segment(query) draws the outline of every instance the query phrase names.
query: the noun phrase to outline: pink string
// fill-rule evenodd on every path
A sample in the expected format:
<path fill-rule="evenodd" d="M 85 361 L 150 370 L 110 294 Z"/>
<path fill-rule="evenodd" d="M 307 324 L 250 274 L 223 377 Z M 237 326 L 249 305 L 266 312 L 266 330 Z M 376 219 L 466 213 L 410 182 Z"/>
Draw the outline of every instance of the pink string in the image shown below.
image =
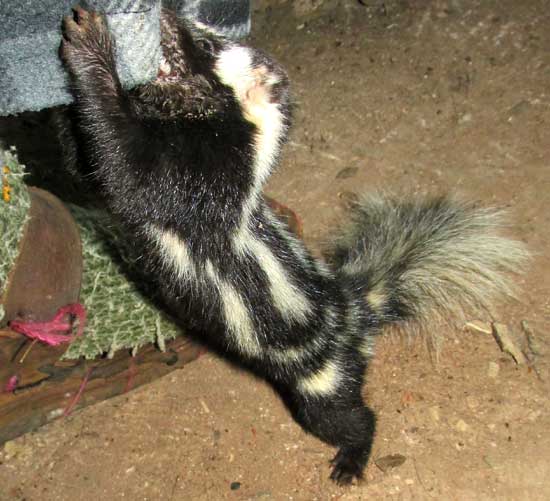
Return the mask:
<path fill-rule="evenodd" d="M 73 399 L 69 404 L 65 410 L 62 416 L 66 417 L 70 415 L 79 401 L 91 374 L 93 367 L 86 372 L 78 391 Z"/>
<path fill-rule="evenodd" d="M 15 391 L 19 382 L 19 379 L 17 375 L 12 375 L 9 379 L 5 386 L 3 391 L 6 393 L 11 393 Z"/>
<path fill-rule="evenodd" d="M 83 333 L 86 321 L 86 311 L 83 305 L 79 303 L 75 303 L 60 308 L 52 320 L 45 322 L 26 321 L 14 320 L 10 322 L 10 328 L 14 331 L 24 335 L 31 339 L 36 339 L 46 344 L 53 346 L 71 342 L 74 338 L 82 335 Z M 75 316 L 78 320 L 78 329 L 76 335 L 68 334 L 73 328 L 72 322 L 66 320 L 67 315 Z"/>
<path fill-rule="evenodd" d="M 137 375 L 138 371 L 137 365 L 135 363 L 134 359 L 132 358 L 129 363 L 128 376 L 127 382 L 124 391 L 125 394 L 133 388 L 134 380 Z"/>

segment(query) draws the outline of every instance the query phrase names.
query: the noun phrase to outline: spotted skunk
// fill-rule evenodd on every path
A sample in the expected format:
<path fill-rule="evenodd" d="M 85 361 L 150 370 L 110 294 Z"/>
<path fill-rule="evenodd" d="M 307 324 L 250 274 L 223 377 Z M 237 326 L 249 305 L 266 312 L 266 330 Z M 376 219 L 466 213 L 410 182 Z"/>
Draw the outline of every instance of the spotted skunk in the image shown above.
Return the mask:
<path fill-rule="evenodd" d="M 171 312 L 190 332 L 199 333 L 211 347 L 267 380 L 281 395 L 297 422 L 308 432 L 338 448 L 330 478 L 342 485 L 362 476 L 375 434 L 375 415 L 363 402 L 361 391 L 375 339 L 383 324 L 416 321 L 424 325 L 435 317 L 454 316 L 465 307 L 488 307 L 493 297 L 511 292 L 510 272 L 517 271 L 528 255 L 521 244 L 498 235 L 499 214 L 446 198 L 400 201 L 388 197 L 368 196 L 356 208 L 350 227 L 336 240 L 329 265 L 313 257 L 304 246 L 270 210 L 263 199 L 262 188 L 277 163 L 292 119 L 289 83 L 285 70 L 267 54 L 224 39 L 202 25 L 189 25 L 165 10 L 161 18 L 163 58 L 155 81 L 128 91 L 122 89 L 116 72 L 114 45 L 101 16 L 75 7 L 74 15 L 64 19 L 60 55 L 72 79 L 79 133 L 86 158 L 92 164 L 112 213 L 122 221 L 129 240 L 142 257 L 143 269 Z"/>

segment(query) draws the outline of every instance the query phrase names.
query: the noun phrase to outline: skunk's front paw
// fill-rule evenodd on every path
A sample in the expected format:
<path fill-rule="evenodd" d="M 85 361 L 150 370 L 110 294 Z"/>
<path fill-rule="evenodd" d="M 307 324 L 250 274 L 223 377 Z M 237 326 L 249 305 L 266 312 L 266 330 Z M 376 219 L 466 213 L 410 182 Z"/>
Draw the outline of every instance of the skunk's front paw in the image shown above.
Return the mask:
<path fill-rule="evenodd" d="M 61 58 L 73 73 L 77 76 L 82 73 L 96 68 L 111 70 L 113 65 L 113 50 L 108 30 L 103 16 L 95 12 L 90 12 L 76 5 L 73 9 L 73 15 L 64 17 L 62 27 L 63 37 L 60 49 Z"/>

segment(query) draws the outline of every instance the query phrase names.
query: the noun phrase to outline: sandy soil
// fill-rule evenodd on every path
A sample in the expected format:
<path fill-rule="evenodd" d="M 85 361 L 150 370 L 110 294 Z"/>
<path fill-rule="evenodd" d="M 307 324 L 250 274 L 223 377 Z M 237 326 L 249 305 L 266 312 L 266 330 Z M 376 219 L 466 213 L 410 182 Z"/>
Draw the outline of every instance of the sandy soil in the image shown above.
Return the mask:
<path fill-rule="evenodd" d="M 125 395 L 93 406 L 9 443 L 0 452 L 0 500 L 129 499 L 133 500 L 236 499 L 310 500 L 409 499 L 550 499 L 550 420 L 549 389 L 550 261 L 548 229 L 550 214 L 550 20 L 547 0 L 366 1 L 367 7 L 351 0 L 344 2 L 296 2 L 293 7 L 282 2 L 256 1 L 252 42 L 276 55 L 291 73 L 297 106 L 295 128 L 281 168 L 270 184 L 267 192 L 296 210 L 303 219 L 307 243 L 316 251 L 344 215 L 344 202 L 349 194 L 372 190 L 454 191 L 486 203 L 509 207 L 515 226 L 511 231 L 538 253 L 529 274 L 522 280 L 522 301 L 502 308 L 498 319 L 521 335 L 520 321 L 527 320 L 536 333 L 534 364 L 519 366 L 499 349 L 491 335 L 477 332 L 450 333 L 437 362 L 421 345 L 390 337 L 381 340 L 369 373 L 365 396 L 381 421 L 364 483 L 341 489 L 328 480 L 331 449 L 300 431 L 270 387 L 209 354 L 179 371 Z M 384 471 L 375 464 L 390 453 L 404 456 L 402 465 Z"/>

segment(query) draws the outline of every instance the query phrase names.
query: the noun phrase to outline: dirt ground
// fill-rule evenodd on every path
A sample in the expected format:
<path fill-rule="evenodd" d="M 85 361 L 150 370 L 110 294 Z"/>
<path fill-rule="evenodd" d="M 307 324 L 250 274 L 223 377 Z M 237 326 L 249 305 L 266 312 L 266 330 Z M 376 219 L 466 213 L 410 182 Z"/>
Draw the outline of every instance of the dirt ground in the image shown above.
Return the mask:
<path fill-rule="evenodd" d="M 491 334 L 479 332 L 451 332 L 437 362 L 420 344 L 392 338 L 381 339 L 368 376 L 364 395 L 380 419 L 371 461 L 363 483 L 342 489 L 328 481 L 333 450 L 300 430 L 270 387 L 210 354 L 147 386 L 86 409 L 11 442 L 0 450 L 0 499 L 37 501 L 78 499 L 183 500 L 253 499 L 278 500 L 442 499 L 449 500 L 518 499 L 525 500 L 550 499 L 550 301 L 550 3 L 546 0 L 494 0 L 313 2 L 254 2 L 252 43 L 274 54 L 289 69 L 297 105 L 295 125 L 282 165 L 269 184 L 268 193 L 294 209 L 303 218 L 306 241 L 315 251 L 344 216 L 344 201 L 354 193 L 372 190 L 454 191 L 487 204 L 509 207 L 514 225 L 511 233 L 528 243 L 536 255 L 529 274 L 520 280 L 523 290 L 520 302 L 502 307 L 498 319 L 521 335 L 520 321 L 527 320 L 535 335 L 533 364 L 519 365 L 499 349 Z M 400 465 L 385 471 L 375 464 L 386 456 L 399 454 L 406 460 Z"/>

